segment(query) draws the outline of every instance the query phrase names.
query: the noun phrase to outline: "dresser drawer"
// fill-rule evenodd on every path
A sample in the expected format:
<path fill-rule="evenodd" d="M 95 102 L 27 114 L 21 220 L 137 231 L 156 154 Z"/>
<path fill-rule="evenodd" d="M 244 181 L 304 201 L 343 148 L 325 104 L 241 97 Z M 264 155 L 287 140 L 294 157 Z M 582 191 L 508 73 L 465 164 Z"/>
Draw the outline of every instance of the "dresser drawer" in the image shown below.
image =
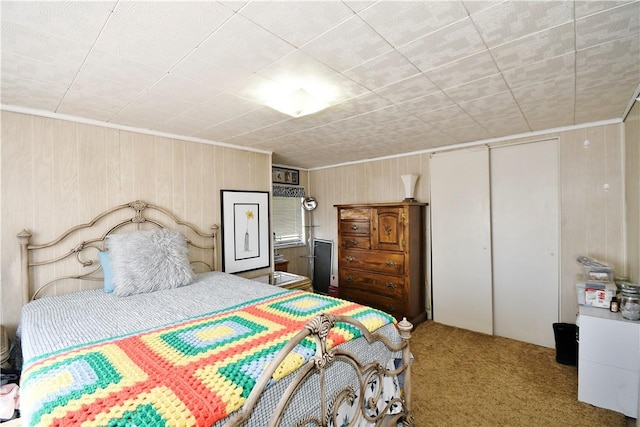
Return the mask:
<path fill-rule="evenodd" d="M 399 300 L 383 296 L 376 295 L 369 292 L 362 292 L 358 290 L 345 288 L 341 286 L 339 288 L 339 297 L 343 299 L 372 307 L 385 312 L 393 316 L 397 319 L 400 320 L 403 315 L 403 304 L 401 300 Z"/>
<path fill-rule="evenodd" d="M 345 268 L 340 270 L 340 287 L 344 287 L 349 290 L 386 296 L 396 299 L 403 300 L 405 293 L 405 285 L 403 276 L 390 276 L 365 272 Z"/>
<path fill-rule="evenodd" d="M 369 221 L 360 221 L 344 220 L 339 223 L 340 230 L 340 234 L 349 236 L 353 235 L 366 236 L 367 240 L 369 237 L 371 228 Z"/>
<path fill-rule="evenodd" d="M 371 209 L 365 208 L 351 208 L 347 209 L 340 209 L 340 220 L 370 220 L 371 216 Z"/>
<path fill-rule="evenodd" d="M 341 249 L 339 263 L 346 268 L 369 270 L 373 272 L 379 272 L 385 274 L 400 275 L 404 275 L 404 254 L 400 253 L 374 252 L 368 252 L 349 249 Z"/>
<path fill-rule="evenodd" d="M 343 237 L 340 242 L 342 248 L 347 249 L 351 248 L 362 249 L 371 249 L 371 241 L 369 236 L 363 236 L 352 235 Z"/>

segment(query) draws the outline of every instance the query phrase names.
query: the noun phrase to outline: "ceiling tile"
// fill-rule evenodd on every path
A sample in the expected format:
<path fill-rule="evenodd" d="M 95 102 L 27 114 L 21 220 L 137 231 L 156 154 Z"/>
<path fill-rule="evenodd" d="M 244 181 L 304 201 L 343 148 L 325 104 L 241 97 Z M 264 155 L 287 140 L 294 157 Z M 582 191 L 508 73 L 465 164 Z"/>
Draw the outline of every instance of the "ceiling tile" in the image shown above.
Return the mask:
<path fill-rule="evenodd" d="M 2 102 L 4 104 L 22 105 L 20 101 L 21 97 L 29 98 L 32 105 L 37 99 L 44 104 L 54 112 L 67 90 L 66 85 L 53 82 L 37 81 L 26 79 L 13 75 L 9 75 L 3 73 L 1 77 L 1 83 L 0 90 Z"/>
<path fill-rule="evenodd" d="M 259 74 L 274 81 L 282 83 L 299 82 L 301 85 L 310 82 L 324 81 L 339 74 L 335 70 L 331 68 L 309 55 L 300 50 L 297 50 L 260 69 Z"/>
<path fill-rule="evenodd" d="M 236 15 L 222 26 L 219 30 L 200 45 L 175 67 L 172 72 L 182 77 L 222 89 L 229 84 L 237 83 L 243 79 L 250 77 L 258 71 L 294 51 L 294 47 L 248 20 L 240 15 Z"/>
<path fill-rule="evenodd" d="M 512 88 L 529 85 L 532 83 L 546 80 L 568 75 L 575 75 L 575 53 L 573 52 L 567 54 L 552 58 L 528 64 L 521 67 L 503 71 L 502 73 L 508 85 Z"/>
<path fill-rule="evenodd" d="M 7 21 L 34 29 L 47 34 L 70 40 L 83 41 L 95 41 L 117 2 L 113 1 L 71 1 L 61 2 L 39 1 L 2 1 L 2 20 Z"/>
<path fill-rule="evenodd" d="M 561 24 L 571 22 L 573 18 L 573 3 L 569 1 L 506 1 L 473 15 L 472 18 L 484 40 L 487 46 L 491 48 Z"/>
<path fill-rule="evenodd" d="M 423 112 L 419 113 L 413 113 L 417 118 L 435 127 L 435 123 L 449 121 L 456 117 L 460 117 L 469 116 L 457 105 L 454 104 L 449 106 L 435 110 L 427 110 Z"/>
<path fill-rule="evenodd" d="M 444 120 L 435 120 L 429 124 L 433 127 L 451 135 L 450 130 L 456 128 L 473 126 L 477 126 L 477 122 L 469 115 L 462 110 L 460 108 L 456 113 L 451 110 L 451 114 Z"/>
<path fill-rule="evenodd" d="M 515 135 L 530 132 L 531 130 L 525 119 L 518 111 L 518 115 L 514 117 L 510 117 L 507 119 L 498 115 L 492 120 L 483 121 L 478 123 L 494 138 L 497 138 L 511 135 Z"/>
<path fill-rule="evenodd" d="M 522 67 L 532 63 L 573 52 L 575 43 L 574 31 L 574 27 L 573 23 L 569 23 L 546 30 L 535 33 L 508 43 L 502 44 L 491 49 L 491 53 L 496 62 L 501 70 L 506 70 Z"/>
<path fill-rule="evenodd" d="M 455 103 L 462 103 L 486 97 L 495 94 L 504 92 L 508 90 L 508 87 L 501 74 L 498 73 L 463 85 L 443 90 Z"/>
<path fill-rule="evenodd" d="M 249 2 L 246 7 L 242 8 L 239 13 L 259 25 L 263 28 L 295 46 L 300 47 L 321 34 L 329 30 L 343 21 L 353 16 L 354 12 L 342 2 L 332 1 L 334 2 L 310 1 L 302 3 L 275 1 Z"/>
<path fill-rule="evenodd" d="M 257 105 L 251 102 L 229 94 L 223 93 L 184 112 L 184 114 L 198 120 L 209 122 L 213 126 L 236 117 L 244 115 L 259 108 Z M 224 105 L 224 108 L 219 108 L 220 105 Z"/>
<path fill-rule="evenodd" d="M 29 58 L 43 62 L 76 69 L 80 67 L 92 47 L 89 42 L 74 41 L 51 35 L 40 31 L 3 20 L 1 23 L 1 39 L 2 53 L 11 53 L 20 56 Z"/>
<path fill-rule="evenodd" d="M 458 86 L 487 77 L 497 74 L 499 71 L 491 55 L 486 51 L 482 51 L 473 55 L 467 57 L 447 64 L 441 67 L 425 72 L 429 79 L 442 89 L 445 89 Z"/>
<path fill-rule="evenodd" d="M 237 0 L 216 0 L 216 2 L 221 4 L 230 9 L 236 12 L 241 9 L 247 4 L 249 3 L 249 1 Z"/>
<path fill-rule="evenodd" d="M 204 102 L 216 96 L 220 95 L 220 91 L 213 87 L 207 85 L 203 85 L 196 82 L 187 80 L 173 73 L 166 75 L 149 89 L 149 93 L 158 93 L 169 98 L 180 100 L 188 103 L 195 104 Z"/>
<path fill-rule="evenodd" d="M 92 76 L 85 73 L 80 73 L 68 91 L 73 92 L 81 92 L 85 94 L 97 96 L 107 99 L 117 105 L 124 107 L 143 93 L 144 89 L 126 85 L 96 76 Z"/>
<path fill-rule="evenodd" d="M 143 89 L 147 88 L 167 74 L 160 69 L 156 69 L 150 68 L 141 63 L 122 58 L 110 53 L 102 51 L 98 49 L 93 49 L 87 58 L 81 69 L 81 72 L 118 82 L 125 85 L 141 87 Z"/>
<path fill-rule="evenodd" d="M 375 91 L 377 94 L 387 99 L 396 104 L 398 104 L 423 96 L 440 91 L 424 74 L 418 74 L 408 78 L 376 90 Z"/>
<path fill-rule="evenodd" d="M 496 93 L 489 96 L 482 97 L 465 102 L 462 102 L 458 104 L 465 112 L 473 116 L 505 108 L 512 108 L 517 110 L 517 104 L 511 92 L 509 91 L 503 91 L 505 92 Z"/>
<path fill-rule="evenodd" d="M 28 80 L 53 83 L 57 86 L 68 88 L 76 76 L 77 70 L 73 68 L 44 62 L 4 52 L 2 56 L 1 67 L 1 74 L 4 76 L 16 76 Z"/>
<path fill-rule="evenodd" d="M 104 29 L 95 47 L 132 61 L 145 63 L 149 68 L 156 68 L 166 71 L 172 67 L 234 14 L 229 9 L 214 2 L 118 2 L 108 25 Z"/>
<path fill-rule="evenodd" d="M 287 120 L 288 116 L 284 114 L 271 109 L 267 107 L 265 107 L 251 111 L 244 115 L 237 117 L 195 134 L 195 136 L 214 140 L 218 141 L 222 141 L 233 136 L 238 135 L 255 130 L 279 121 Z"/>
<path fill-rule="evenodd" d="M 392 47 L 387 42 L 356 15 L 302 47 L 303 52 L 313 56 L 325 64 L 340 72 L 353 68 L 364 62 L 390 51 Z"/>
<path fill-rule="evenodd" d="M 462 107 L 469 115 L 482 125 L 489 122 L 498 122 L 501 120 L 506 123 L 512 120 L 524 119 L 523 115 L 515 101 L 511 97 L 511 103 L 505 102 L 502 106 L 489 110 L 482 110 L 470 108 L 466 110 L 464 104 Z"/>
<path fill-rule="evenodd" d="M 575 18 L 579 19 L 589 15 L 607 10 L 613 8 L 621 6 L 637 0 L 624 0 L 620 1 L 612 0 L 577 0 L 574 2 L 575 14 Z"/>
<path fill-rule="evenodd" d="M 158 125 L 158 130 L 163 132 L 172 133 L 178 135 L 183 135 L 190 136 L 210 127 L 211 127 L 211 123 L 193 118 L 183 114 Z"/>
<path fill-rule="evenodd" d="M 345 71 L 344 75 L 352 79 L 364 87 L 370 90 L 374 90 L 397 82 L 420 73 L 416 68 L 399 53 L 395 50 L 378 57 L 349 70 Z"/>
<path fill-rule="evenodd" d="M 403 54 L 422 71 L 425 72 L 476 53 L 486 49 L 484 43 L 470 19 L 466 18 L 451 25 L 401 47 L 398 50 Z"/>
<path fill-rule="evenodd" d="M 537 131 L 572 125 L 574 124 L 574 93 L 569 93 L 553 97 L 519 104 L 522 111 L 533 132 Z"/>
<path fill-rule="evenodd" d="M 359 12 L 373 5 L 379 1 L 380 0 L 343 0 L 342 2 L 355 12 Z"/>
<path fill-rule="evenodd" d="M 409 101 L 400 104 L 398 105 L 410 114 L 416 115 L 448 107 L 453 106 L 454 102 L 443 92 L 439 91 L 428 95 L 413 99 Z"/>
<path fill-rule="evenodd" d="M 177 99 L 168 97 L 158 92 L 146 92 L 118 113 L 119 117 L 138 118 L 161 123 L 169 120 L 177 116 L 194 107 L 194 104 Z"/>
<path fill-rule="evenodd" d="M 121 104 L 115 104 L 111 101 L 95 95 L 81 93 L 76 91 L 70 91 L 65 96 L 62 102 L 56 112 L 62 114 L 80 117 L 90 117 L 95 120 L 99 120 L 107 122 L 120 110 Z"/>
<path fill-rule="evenodd" d="M 631 37 L 629 38 L 615 41 L 599 45 L 578 51 L 576 57 L 576 88 L 580 90 L 587 87 L 600 85 L 630 79 L 637 79 L 640 74 L 640 37 Z"/>
<path fill-rule="evenodd" d="M 451 128 L 441 131 L 450 136 L 460 143 L 469 142 L 482 141 L 480 140 L 491 138 L 491 134 L 490 134 L 483 128 L 477 123 L 473 123 L 466 126 Z"/>
<path fill-rule="evenodd" d="M 608 10 L 607 13 L 599 13 L 576 20 L 576 49 L 580 50 L 594 45 L 612 41 L 618 39 L 627 37 L 634 34 L 640 38 L 640 2 L 635 2 L 613 9 Z"/>
<path fill-rule="evenodd" d="M 381 35 L 395 47 L 401 46 L 438 30 L 468 16 L 467 12 L 462 3 L 457 1 L 434 1 L 389 2 L 381 1 L 359 14 L 363 19 Z"/>
<path fill-rule="evenodd" d="M 590 121 L 612 119 L 619 118 L 627 107 L 627 103 L 634 92 L 638 84 L 638 79 L 630 79 L 587 88 L 581 89 L 576 92 L 576 106 L 575 111 L 576 117 L 576 121 Z"/>
<path fill-rule="evenodd" d="M 470 14 L 475 14 L 494 6 L 505 0 L 489 1 L 491 0 L 465 0 L 463 2 L 466 8 Z"/>
<path fill-rule="evenodd" d="M 519 87 L 512 89 L 513 97 L 520 103 L 530 102 L 535 100 L 555 97 L 559 94 L 569 93 L 575 91 L 575 78 L 573 74 L 568 74 L 557 78 L 535 83 L 531 85 Z"/>

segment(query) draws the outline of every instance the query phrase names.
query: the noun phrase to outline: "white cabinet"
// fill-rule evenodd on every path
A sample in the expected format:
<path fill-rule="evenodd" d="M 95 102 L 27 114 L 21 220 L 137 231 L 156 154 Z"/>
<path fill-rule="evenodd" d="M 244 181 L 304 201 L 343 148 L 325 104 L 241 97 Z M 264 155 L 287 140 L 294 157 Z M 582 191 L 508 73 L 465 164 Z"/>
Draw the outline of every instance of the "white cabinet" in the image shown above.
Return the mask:
<path fill-rule="evenodd" d="M 600 407 L 622 413 L 629 417 L 638 418 L 638 407 L 640 383 L 640 323 L 623 319 L 619 313 L 612 313 L 605 309 L 581 306 L 578 319 L 579 329 L 578 392 L 578 400 Z"/>

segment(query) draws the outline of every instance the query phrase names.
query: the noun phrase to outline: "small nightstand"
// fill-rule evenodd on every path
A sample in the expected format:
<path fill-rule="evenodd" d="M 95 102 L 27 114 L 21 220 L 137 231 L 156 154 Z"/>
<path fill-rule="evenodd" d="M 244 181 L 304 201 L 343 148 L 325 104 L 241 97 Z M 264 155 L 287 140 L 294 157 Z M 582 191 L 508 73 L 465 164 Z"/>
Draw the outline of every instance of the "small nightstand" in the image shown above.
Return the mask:
<path fill-rule="evenodd" d="M 293 290 L 302 290 L 310 292 L 313 292 L 311 280 L 307 277 L 286 272 L 276 271 L 274 273 L 267 275 L 254 278 L 254 280 Z"/>
<path fill-rule="evenodd" d="M 289 261 L 283 258 L 278 259 L 275 260 L 275 270 L 278 271 L 287 272 L 288 266 Z"/>

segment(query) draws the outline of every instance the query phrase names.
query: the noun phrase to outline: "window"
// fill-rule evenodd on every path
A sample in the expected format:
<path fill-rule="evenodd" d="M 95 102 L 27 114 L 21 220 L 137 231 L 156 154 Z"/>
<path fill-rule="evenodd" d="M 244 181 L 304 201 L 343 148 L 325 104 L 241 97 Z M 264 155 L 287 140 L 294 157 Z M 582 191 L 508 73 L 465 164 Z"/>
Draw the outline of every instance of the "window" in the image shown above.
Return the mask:
<path fill-rule="evenodd" d="M 272 219 L 275 247 L 280 247 L 300 245 L 305 245 L 304 218 L 304 211 L 301 206 L 302 198 L 296 197 L 274 197 L 272 199 Z"/>

